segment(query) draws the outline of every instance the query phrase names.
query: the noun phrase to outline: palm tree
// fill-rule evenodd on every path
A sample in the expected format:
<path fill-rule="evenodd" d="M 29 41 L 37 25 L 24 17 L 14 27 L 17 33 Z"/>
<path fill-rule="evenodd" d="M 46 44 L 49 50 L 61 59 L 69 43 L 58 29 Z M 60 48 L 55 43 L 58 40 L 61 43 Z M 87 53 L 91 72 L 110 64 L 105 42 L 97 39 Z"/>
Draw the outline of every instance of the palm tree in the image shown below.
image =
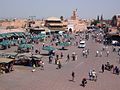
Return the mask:
<path fill-rule="evenodd" d="M 103 21 L 103 15 L 101 15 L 101 21 Z"/>
<path fill-rule="evenodd" d="M 97 21 L 99 22 L 99 14 L 97 17 Z"/>

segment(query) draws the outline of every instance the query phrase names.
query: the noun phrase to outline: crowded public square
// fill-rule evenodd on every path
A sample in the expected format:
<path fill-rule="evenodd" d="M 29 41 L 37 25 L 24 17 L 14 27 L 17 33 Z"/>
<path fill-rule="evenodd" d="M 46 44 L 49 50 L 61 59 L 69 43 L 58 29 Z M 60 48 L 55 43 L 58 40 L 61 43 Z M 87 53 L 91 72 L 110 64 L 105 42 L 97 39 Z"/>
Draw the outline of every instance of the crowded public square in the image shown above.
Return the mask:
<path fill-rule="evenodd" d="M 119 85 L 118 85 L 120 81 L 119 78 L 119 71 L 117 72 L 115 68 L 119 68 L 119 64 L 120 64 L 118 52 L 119 48 L 118 46 L 114 47 L 114 49 L 112 45 L 104 45 L 102 41 L 100 42 L 96 41 L 96 38 L 93 37 L 95 32 L 91 32 L 93 33 L 85 33 L 69 34 L 68 33 L 69 37 L 64 37 L 63 35 L 53 34 L 55 35 L 50 35 L 45 38 L 45 41 L 38 41 L 33 43 L 33 47 L 31 51 L 27 53 L 31 55 L 37 55 L 41 56 L 40 60 L 41 60 L 43 64 L 39 63 L 37 64 L 41 64 L 39 66 L 35 65 L 34 64 L 25 66 L 26 65 L 13 65 L 13 71 L 0 75 L 0 90 L 34 90 L 32 89 L 39 90 L 80 90 L 78 89 L 85 90 L 118 90 L 120 89 Z M 1 53 L 12 53 L 16 51 L 17 51 L 18 46 L 11 46 L 13 47 L 3 50 L 1 50 Z M 54 52 L 55 53 L 50 53 L 49 50 L 45 50 L 42 48 L 47 46 L 55 47 Z M 63 41 L 64 43 L 69 41 L 71 43 L 68 45 L 60 45 L 56 43 L 56 40 L 61 41 L 59 42 Z M 79 43 L 83 40 L 84 40 L 86 44 L 84 48 L 79 48 Z M 26 53 L 22 53 L 22 54 L 27 55 Z M 99 32 L 97 35 L 101 35 Z M 88 38 L 85 38 L 87 34 Z M 20 52 L 18 55 L 21 54 Z M 38 52 L 35 51 L 38 50 Z M 115 47 L 115 52 L 114 50 Z"/>
<path fill-rule="evenodd" d="M 58 0 L 0 0 L 0 90 L 120 90 L 120 36 L 120 0 Z"/>

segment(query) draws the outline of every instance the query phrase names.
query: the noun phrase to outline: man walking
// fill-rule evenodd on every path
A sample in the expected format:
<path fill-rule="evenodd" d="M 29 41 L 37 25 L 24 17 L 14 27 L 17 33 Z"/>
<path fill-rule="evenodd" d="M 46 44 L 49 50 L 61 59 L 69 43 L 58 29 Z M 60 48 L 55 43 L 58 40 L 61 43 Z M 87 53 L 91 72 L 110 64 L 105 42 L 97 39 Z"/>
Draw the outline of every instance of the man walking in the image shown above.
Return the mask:
<path fill-rule="evenodd" d="M 66 62 L 69 62 L 70 58 L 69 54 L 68 53 Z"/>
<path fill-rule="evenodd" d="M 102 64 L 101 70 L 102 68 L 102 73 L 103 73 L 105 69 L 104 64 Z"/>
<path fill-rule="evenodd" d="M 74 81 L 75 75 L 74 71 L 73 73 L 72 71 L 72 81 Z"/>

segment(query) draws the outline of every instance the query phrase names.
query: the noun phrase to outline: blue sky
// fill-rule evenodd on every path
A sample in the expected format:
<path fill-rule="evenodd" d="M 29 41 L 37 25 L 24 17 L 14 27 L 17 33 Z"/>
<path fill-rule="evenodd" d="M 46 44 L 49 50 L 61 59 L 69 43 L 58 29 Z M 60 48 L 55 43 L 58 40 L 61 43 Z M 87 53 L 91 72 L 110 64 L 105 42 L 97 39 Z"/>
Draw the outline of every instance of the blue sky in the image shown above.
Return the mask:
<path fill-rule="evenodd" d="M 30 16 L 36 16 L 36 18 L 46 18 L 50 16 L 54 16 L 58 17 L 63 16 L 67 18 L 69 18 L 71 15 L 73 10 L 77 8 L 78 9 L 78 13 L 79 17 L 84 18 L 96 18 L 98 14 L 99 15 L 104 14 L 102 15 L 106 18 L 110 18 L 115 14 L 120 14 L 120 0 L 0 0 L 0 18 L 6 18 L 15 17 L 28 18 Z"/>

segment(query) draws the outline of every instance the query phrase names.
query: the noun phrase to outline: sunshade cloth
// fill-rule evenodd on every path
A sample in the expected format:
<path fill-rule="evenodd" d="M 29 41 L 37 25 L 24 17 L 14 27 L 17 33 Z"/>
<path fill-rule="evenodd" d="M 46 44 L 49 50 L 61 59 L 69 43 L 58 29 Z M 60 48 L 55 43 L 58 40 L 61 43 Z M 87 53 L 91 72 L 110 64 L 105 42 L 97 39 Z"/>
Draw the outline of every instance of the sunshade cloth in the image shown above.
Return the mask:
<path fill-rule="evenodd" d="M 12 61 L 14 61 L 14 59 L 2 58 L 0 58 L 0 63 L 8 63 Z"/>
<path fill-rule="evenodd" d="M 46 46 L 42 48 L 43 50 L 50 51 L 55 50 L 55 48 L 51 46 Z"/>

